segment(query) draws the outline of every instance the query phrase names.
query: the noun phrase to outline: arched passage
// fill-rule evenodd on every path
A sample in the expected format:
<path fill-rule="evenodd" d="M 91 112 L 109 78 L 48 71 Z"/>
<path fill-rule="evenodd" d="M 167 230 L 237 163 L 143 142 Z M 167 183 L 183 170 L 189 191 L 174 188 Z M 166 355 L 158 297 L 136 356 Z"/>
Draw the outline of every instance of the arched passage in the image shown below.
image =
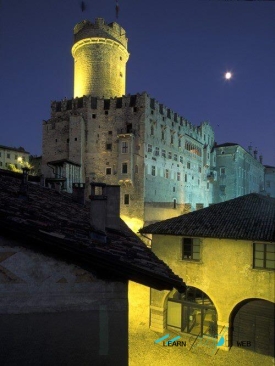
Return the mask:
<path fill-rule="evenodd" d="M 216 338 L 217 336 L 217 311 L 211 299 L 203 292 L 197 288 L 193 287 L 188 287 L 184 293 L 175 292 L 171 292 L 168 298 L 167 309 L 167 326 L 175 328 L 183 332 L 194 335 L 205 336 Z"/>
<path fill-rule="evenodd" d="M 238 304 L 233 310 L 231 314 L 230 321 L 232 325 L 232 331 L 230 335 L 231 345 L 233 346 L 244 347 L 248 350 L 267 355 L 274 356 L 274 308 L 275 304 L 269 301 L 258 299 L 247 299 Z"/>

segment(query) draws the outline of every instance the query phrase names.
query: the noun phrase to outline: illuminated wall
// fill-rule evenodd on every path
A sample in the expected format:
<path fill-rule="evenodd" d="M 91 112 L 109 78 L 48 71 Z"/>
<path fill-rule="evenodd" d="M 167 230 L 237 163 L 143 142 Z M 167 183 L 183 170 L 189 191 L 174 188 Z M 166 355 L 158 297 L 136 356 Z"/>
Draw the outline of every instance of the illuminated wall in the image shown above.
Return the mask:
<path fill-rule="evenodd" d="M 125 30 L 116 23 L 106 24 L 102 18 L 97 18 L 94 24 L 88 21 L 84 21 L 75 25 L 74 32 L 75 41 L 72 49 L 72 53 L 74 60 L 74 97 L 81 97 L 84 95 L 89 95 L 108 98 L 125 95 L 126 75 L 126 63 L 129 57 L 127 49 L 127 40 Z"/>
<path fill-rule="evenodd" d="M 183 278 L 187 285 L 195 287 L 206 293 L 212 300 L 217 310 L 219 330 L 229 326 L 230 316 L 235 306 L 246 299 L 256 298 L 270 301 L 274 303 L 275 293 L 275 277 L 274 271 L 258 269 L 253 269 L 253 245 L 252 241 L 220 239 L 200 238 L 201 249 L 200 254 L 201 258 L 200 262 L 182 260 L 182 237 L 178 236 L 160 235 L 153 235 L 152 246 L 152 250 L 158 257 L 166 262 L 173 271 Z M 152 317 L 151 328 L 160 332 L 164 331 L 166 324 L 167 298 L 169 292 L 161 291 L 151 290 L 151 311 Z"/>

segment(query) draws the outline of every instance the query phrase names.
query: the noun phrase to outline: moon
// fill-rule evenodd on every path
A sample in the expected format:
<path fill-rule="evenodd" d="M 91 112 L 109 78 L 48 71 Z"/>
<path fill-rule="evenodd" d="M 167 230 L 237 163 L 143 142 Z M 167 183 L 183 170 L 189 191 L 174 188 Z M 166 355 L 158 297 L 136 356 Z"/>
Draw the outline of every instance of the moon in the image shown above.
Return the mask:
<path fill-rule="evenodd" d="M 224 76 L 226 80 L 230 80 L 232 77 L 232 73 L 230 72 L 226 72 Z"/>

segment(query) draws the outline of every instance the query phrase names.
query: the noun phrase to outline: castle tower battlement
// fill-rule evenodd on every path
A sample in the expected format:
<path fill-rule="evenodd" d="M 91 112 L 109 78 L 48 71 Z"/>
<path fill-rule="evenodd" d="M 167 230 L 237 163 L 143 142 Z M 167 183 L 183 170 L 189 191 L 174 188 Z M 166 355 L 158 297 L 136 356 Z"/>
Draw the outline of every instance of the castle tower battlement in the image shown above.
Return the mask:
<path fill-rule="evenodd" d="M 74 97 L 81 97 L 85 95 L 108 98 L 113 97 L 119 97 L 126 94 L 126 66 L 129 56 L 127 49 L 127 40 L 125 30 L 116 22 L 108 24 L 101 18 L 97 18 L 94 24 L 86 20 L 79 23 L 74 27 L 74 44 L 72 48 L 72 53 L 74 60 Z"/>

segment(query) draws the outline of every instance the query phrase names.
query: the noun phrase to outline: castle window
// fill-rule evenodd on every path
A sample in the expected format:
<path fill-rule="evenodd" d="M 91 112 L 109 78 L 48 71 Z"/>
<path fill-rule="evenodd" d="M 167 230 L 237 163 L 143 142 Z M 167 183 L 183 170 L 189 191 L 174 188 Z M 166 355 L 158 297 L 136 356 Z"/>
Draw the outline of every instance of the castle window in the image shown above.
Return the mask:
<path fill-rule="evenodd" d="M 179 172 L 177 172 L 177 181 L 180 181 L 181 179 L 181 173 Z"/>
<path fill-rule="evenodd" d="M 128 172 L 128 163 L 122 163 L 122 174 L 127 174 Z"/>
<path fill-rule="evenodd" d="M 198 167 L 198 172 L 201 173 L 201 167 Z"/>
<path fill-rule="evenodd" d="M 169 170 L 167 169 L 165 169 L 165 178 L 168 179 L 169 179 Z"/>
<path fill-rule="evenodd" d="M 172 154 L 169 150 L 168 155 L 168 159 L 172 159 Z"/>
<path fill-rule="evenodd" d="M 153 166 L 151 168 L 151 175 L 154 176 L 156 175 L 156 168 L 157 167 Z"/>
<path fill-rule="evenodd" d="M 164 140 L 165 138 L 165 133 L 163 129 L 161 132 L 161 139 Z"/>
<path fill-rule="evenodd" d="M 107 151 L 111 151 L 112 149 L 112 144 L 111 143 L 107 143 L 106 145 L 106 149 Z"/>
<path fill-rule="evenodd" d="M 57 142 L 57 139 L 55 139 L 55 142 Z"/>
<path fill-rule="evenodd" d="M 135 165 L 135 173 L 138 174 L 138 165 Z"/>
<path fill-rule="evenodd" d="M 160 152 L 160 151 L 159 147 L 156 147 L 155 150 L 155 156 L 159 156 Z"/>
<path fill-rule="evenodd" d="M 273 244 L 259 243 L 254 243 L 253 246 L 253 268 L 259 268 L 266 269 L 275 270 L 275 245 Z"/>
<path fill-rule="evenodd" d="M 128 153 L 128 142 L 126 141 L 122 141 L 121 150 L 121 151 L 123 154 Z"/>
<path fill-rule="evenodd" d="M 76 141 L 77 141 L 77 138 L 73 139 Z"/>
<path fill-rule="evenodd" d="M 108 115 L 108 111 L 106 109 L 105 111 L 105 115 Z"/>
<path fill-rule="evenodd" d="M 187 169 L 190 169 L 191 165 L 190 166 L 190 162 L 187 162 Z"/>
<path fill-rule="evenodd" d="M 207 182 L 207 189 L 209 189 L 209 182 Z"/>
<path fill-rule="evenodd" d="M 182 245 L 182 259 L 185 260 L 199 261 L 200 259 L 200 242 L 198 238 L 183 238 Z"/>
<path fill-rule="evenodd" d="M 129 122 L 126 126 L 126 132 L 128 133 L 132 133 L 133 132 L 132 128 L 132 124 L 130 123 Z"/>
<path fill-rule="evenodd" d="M 154 113 L 153 109 L 152 111 L 151 109 L 151 115 L 155 114 Z"/>
<path fill-rule="evenodd" d="M 134 107 L 133 110 L 135 112 L 137 112 L 137 107 Z"/>
<path fill-rule="evenodd" d="M 129 194 L 124 194 L 124 203 L 125 205 L 129 205 L 129 203 L 130 199 Z"/>
<path fill-rule="evenodd" d="M 166 158 L 166 150 L 162 149 L 162 157 Z"/>
<path fill-rule="evenodd" d="M 10 153 L 7 153 L 7 158 L 10 158 Z"/>
<path fill-rule="evenodd" d="M 150 134 L 153 135 L 154 135 L 154 127 L 155 126 L 151 125 L 151 130 Z"/>
<path fill-rule="evenodd" d="M 69 137 L 67 140 L 67 143 L 69 143 Z"/>
<path fill-rule="evenodd" d="M 112 169 L 109 167 L 107 167 L 106 170 L 106 175 L 111 175 Z"/>
<path fill-rule="evenodd" d="M 183 156 L 180 156 L 180 163 L 184 164 L 183 163 Z"/>
<path fill-rule="evenodd" d="M 176 209 L 177 203 L 176 204 L 176 199 L 173 199 L 173 208 Z"/>
<path fill-rule="evenodd" d="M 225 169 L 226 168 L 222 167 L 220 169 L 220 175 L 224 175 L 225 173 Z M 240 169 L 239 172 L 240 173 Z M 241 174 L 239 174 L 239 175 L 240 175 Z"/>
<path fill-rule="evenodd" d="M 181 138 L 179 136 L 178 141 L 178 147 L 181 147 Z"/>
<path fill-rule="evenodd" d="M 96 114 L 92 114 L 92 118 L 95 119 L 96 118 Z"/>
<path fill-rule="evenodd" d="M 187 179 L 187 174 L 185 174 L 185 182 L 189 181 Z"/>
<path fill-rule="evenodd" d="M 178 161 L 178 157 L 177 154 L 174 154 L 174 161 Z"/>
<path fill-rule="evenodd" d="M 152 151 L 152 145 L 150 144 L 148 144 L 147 151 L 149 153 L 153 152 Z"/>
<path fill-rule="evenodd" d="M 108 131 L 108 135 L 112 135 L 112 131 Z"/>
<path fill-rule="evenodd" d="M 172 133 L 171 134 L 171 144 L 175 143 L 174 142 L 174 137 Z"/>

